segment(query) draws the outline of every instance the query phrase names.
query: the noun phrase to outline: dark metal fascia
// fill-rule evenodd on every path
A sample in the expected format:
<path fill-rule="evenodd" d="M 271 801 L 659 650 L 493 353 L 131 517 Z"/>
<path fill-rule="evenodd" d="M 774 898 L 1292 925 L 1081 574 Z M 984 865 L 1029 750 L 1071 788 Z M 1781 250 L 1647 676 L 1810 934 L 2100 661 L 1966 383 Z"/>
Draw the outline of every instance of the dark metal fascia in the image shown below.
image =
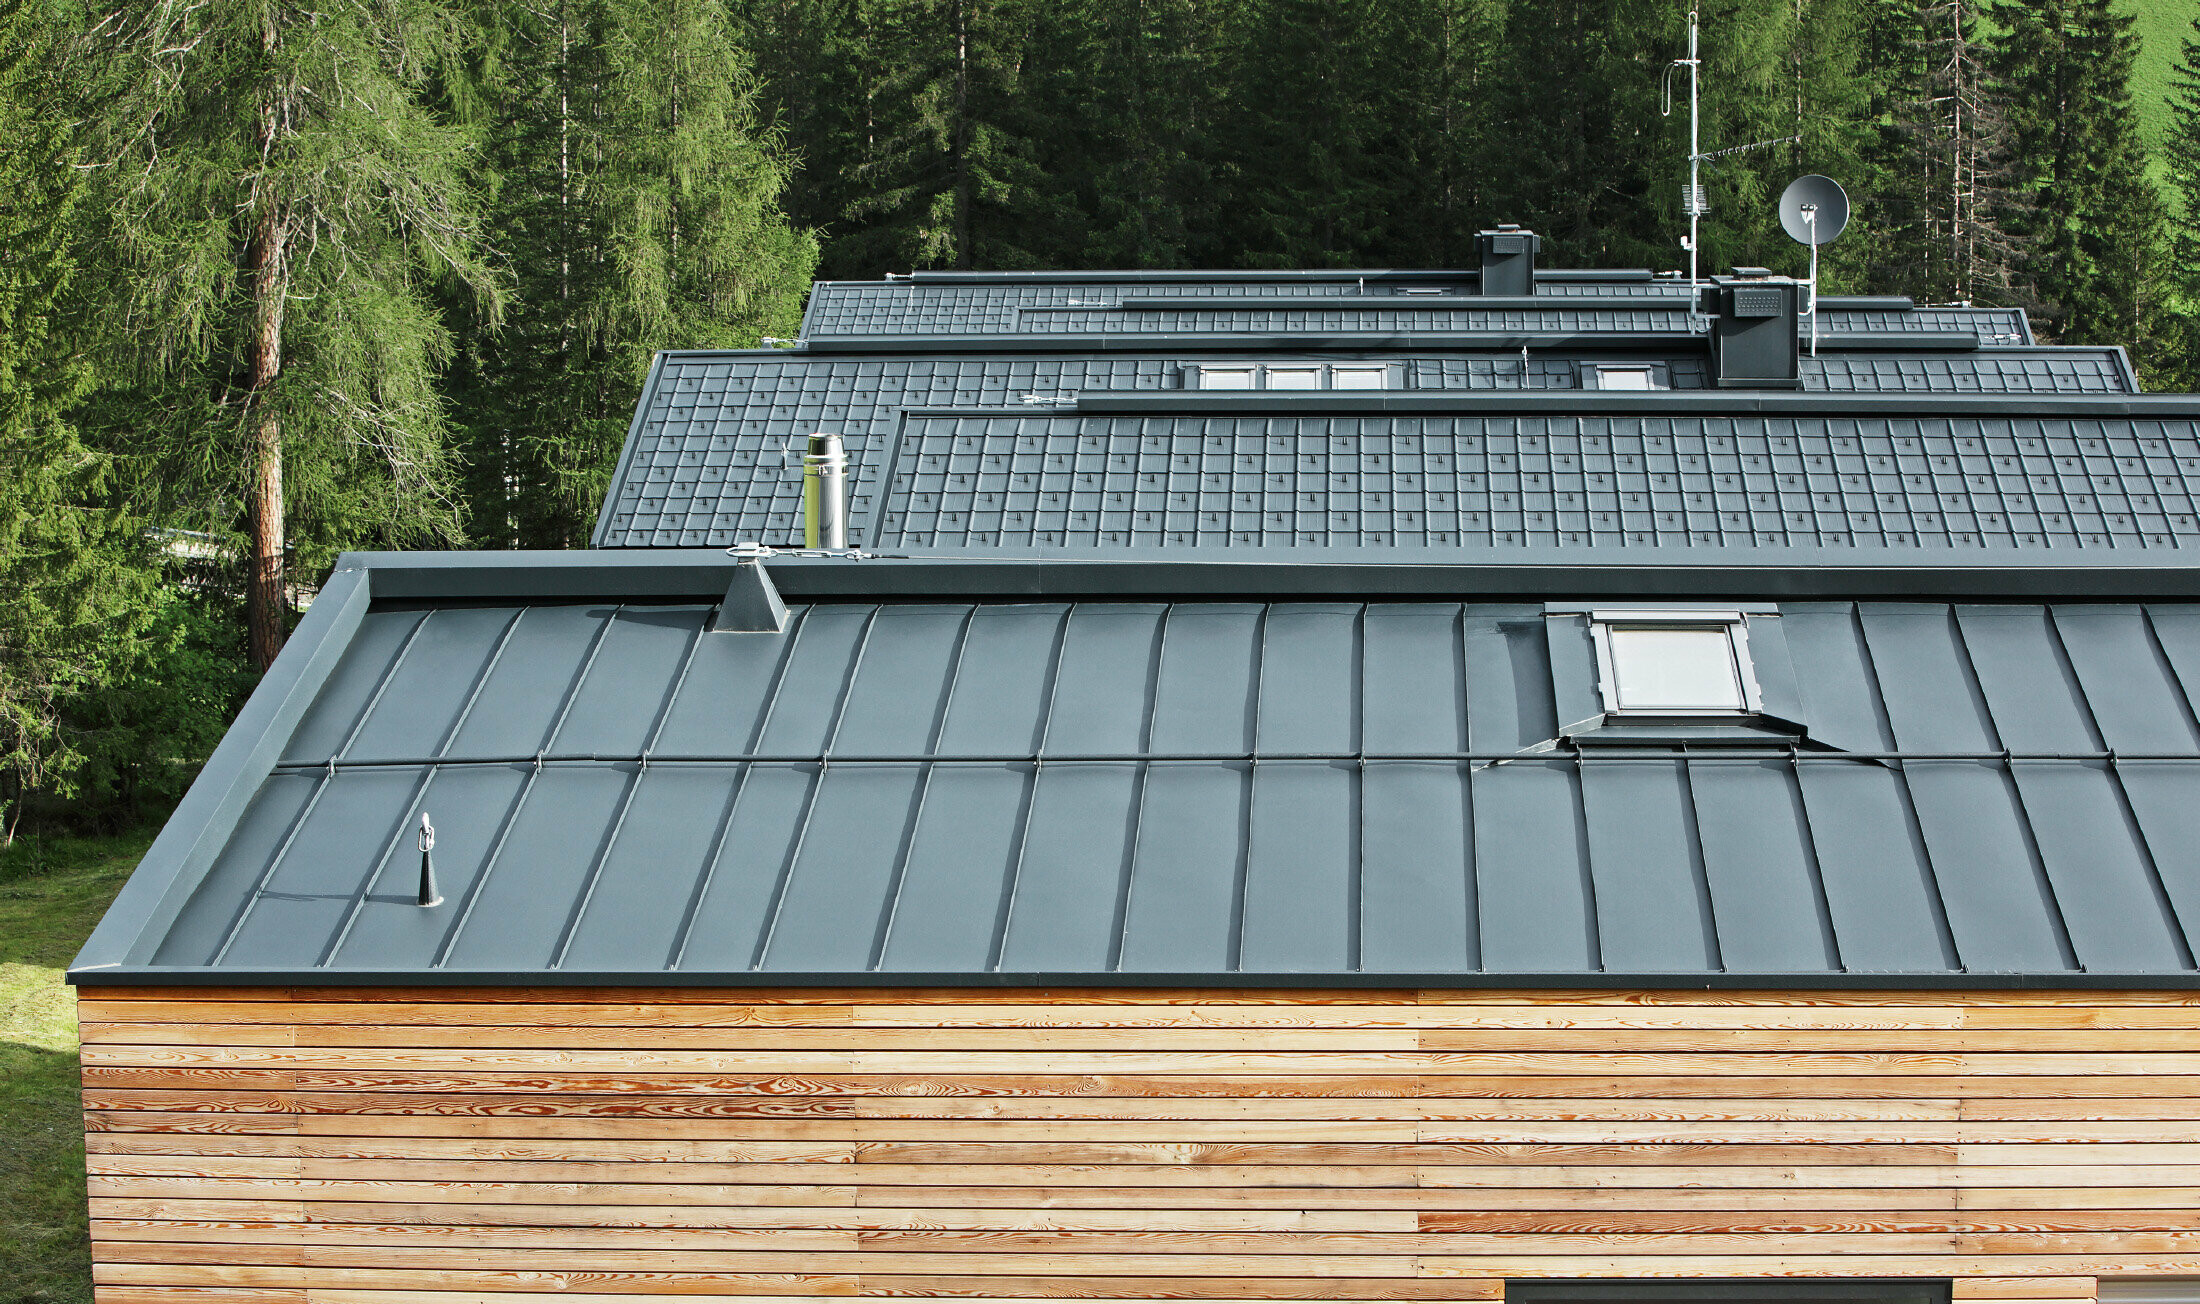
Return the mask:
<path fill-rule="evenodd" d="M 591 548 L 603 547 L 616 500 L 621 487 L 625 483 L 638 447 L 639 436 L 668 358 L 673 355 L 670 351 L 660 350 L 654 355 L 635 406 L 619 457 L 608 483 L 589 542 Z"/>
<path fill-rule="evenodd" d="M 811 323 L 817 305 L 820 289 L 837 286 L 838 282 L 813 281 L 806 295 L 802 317 L 797 327 L 796 336 L 798 340 L 807 337 Z"/>
<path fill-rule="evenodd" d="M 101 975 L 143 967 L 227 841 L 246 808 L 278 760 L 293 731 L 343 655 L 369 606 L 373 588 L 368 567 L 348 553 L 337 567 L 121 891 L 72 962 L 66 978 L 71 982 L 114 981 Z"/>
<path fill-rule="evenodd" d="M 892 281 L 832 283 L 847 286 L 1030 284 L 1092 285 L 1118 283 L 1127 285 L 1199 282 L 1294 284 L 1362 281 L 1434 281 L 1479 280 L 1479 269 L 1303 269 L 1275 270 L 1211 269 L 1137 269 L 1072 271 L 970 272 L 922 270 Z M 1573 268 L 1538 270 L 1537 280 L 1570 283 L 1642 283 L 1660 279 L 1648 268 Z"/>
<path fill-rule="evenodd" d="M 2200 394 L 2111 395 L 2028 392 L 2015 394 L 1683 389 L 1658 392 L 1614 392 L 1590 390 L 1310 391 L 1291 392 L 1171 390 L 1080 393 L 1074 407 L 1078 413 L 1155 413 L 1176 411 L 1208 417 L 1231 411 L 1250 413 L 1555 413 L 1669 417 L 1712 414 L 1889 415 L 2151 418 L 2200 416 Z M 985 414 L 1004 418 L 1008 411 L 989 408 Z"/>
<path fill-rule="evenodd" d="M 1677 550 L 1667 558 L 1588 559 L 1579 548 L 1551 548 L 1523 557 L 1521 549 L 1459 549 L 1408 561 L 1389 548 L 1271 547 L 1244 558 L 1186 558 L 1184 549 L 1146 548 L 1105 556 L 980 548 L 963 552 L 856 559 L 781 555 L 764 564 L 780 593 L 793 600 L 953 600 L 1093 598 L 1165 595 L 1289 599 L 1300 596 L 1536 597 L 1588 601 L 1621 598 L 1800 600 L 1866 598 L 2119 600 L 2200 598 L 2200 563 L 2184 552 L 2105 560 L 2095 551 L 1990 564 L 1972 550 L 1928 549 L 1830 564 L 1822 551 L 1745 547 Z M 737 563 L 721 549 L 606 549 L 593 551 L 347 554 L 343 563 L 369 572 L 376 602 L 713 601 L 725 592 Z"/>
<path fill-rule="evenodd" d="M 1346 309 L 1360 311 L 1532 311 L 1555 310 L 1602 311 L 1686 311 L 1692 301 L 1683 285 L 1670 295 L 1481 296 L 1477 295 L 1410 297 L 1385 296 L 1369 299 L 1328 296 L 1304 299 L 1255 299 L 1219 296 L 1125 296 L 1114 310 L 1126 312 L 1195 311 L 1276 311 L 1287 305 L 1290 310 Z M 1061 305 L 1027 305 L 1026 312 L 1092 312 L 1092 308 Z"/>
<path fill-rule="evenodd" d="M 1076 285 L 1113 284 L 1134 285 L 1208 282 L 1254 284 L 1344 283 L 1365 280 L 1427 282 L 1480 278 L 1476 269 L 1312 269 L 1266 270 L 1138 269 L 1074 271 L 915 271 L 906 278 L 869 285 Z M 1619 274 L 1591 274 L 1601 279 L 1617 279 Z"/>
<path fill-rule="evenodd" d="M 2200 972 L 1960 972 L 1624 972 L 1620 971 L 1454 972 L 1279 971 L 1159 972 L 1067 971 L 1010 972 L 754 971 L 491 969 L 264 968 L 141 965 L 69 974 L 78 986 L 139 984 L 189 986 L 479 986 L 796 988 L 803 987 L 929 987 L 978 989 L 1072 987 L 1127 988 L 1446 989 L 1469 990 L 1633 989 L 1670 990 L 2200 990 Z"/>
<path fill-rule="evenodd" d="M 1952 1282 L 1946 1278 L 1853 1277 L 1828 1279 L 1760 1278 L 1696 1279 L 1655 1281 L 1603 1278 L 1565 1278 L 1515 1279 L 1505 1282 L 1505 1304 L 1947 1304 L 1952 1295 Z"/>
<path fill-rule="evenodd" d="M 2131 393 L 2144 393 L 2145 388 L 2131 360 L 2128 350 L 2122 345 L 2109 346 L 2108 351 L 2113 357 L 2119 372 Z M 2077 351 L 2087 351 L 2081 346 L 2072 346 Z"/>
<path fill-rule="evenodd" d="M 1817 302 L 1821 311 L 1881 311 L 1904 312 L 1914 311 L 1918 306 L 1912 298 L 1907 296 L 1835 295 L 1820 295 Z"/>

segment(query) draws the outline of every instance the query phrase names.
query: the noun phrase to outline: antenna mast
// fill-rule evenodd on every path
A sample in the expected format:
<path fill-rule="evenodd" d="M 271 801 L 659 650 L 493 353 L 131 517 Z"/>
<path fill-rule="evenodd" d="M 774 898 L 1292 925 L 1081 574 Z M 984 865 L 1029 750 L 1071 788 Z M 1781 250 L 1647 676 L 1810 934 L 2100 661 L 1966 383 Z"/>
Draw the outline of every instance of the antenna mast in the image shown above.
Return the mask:
<path fill-rule="evenodd" d="M 1699 222 L 1707 207 L 1700 179 L 1700 170 L 1703 159 L 1700 142 L 1700 70 L 1698 12 L 1692 5 L 1688 19 L 1687 57 L 1679 62 L 1689 69 L 1689 177 L 1683 205 L 1689 221 L 1689 233 L 1685 243 L 1689 258 L 1689 281 L 1691 294 L 1699 288 Z"/>

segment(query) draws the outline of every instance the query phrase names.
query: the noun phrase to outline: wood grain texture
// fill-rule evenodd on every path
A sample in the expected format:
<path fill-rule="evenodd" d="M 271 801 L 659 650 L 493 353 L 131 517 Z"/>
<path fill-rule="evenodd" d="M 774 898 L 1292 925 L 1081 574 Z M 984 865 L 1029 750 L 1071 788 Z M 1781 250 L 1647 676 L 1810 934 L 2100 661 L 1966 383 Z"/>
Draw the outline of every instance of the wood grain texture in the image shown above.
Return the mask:
<path fill-rule="evenodd" d="M 80 1003 L 94 1247 L 99 1304 L 453 1304 L 540 1299 L 599 1304 L 658 1294 L 780 1304 L 832 1296 L 943 1296 L 974 1304 L 1076 1300 L 1500 1300 L 1508 1277 L 1950 1277 L 1963 1304 L 2093 1304 L 2097 1278 L 2200 1274 L 2200 994 L 2147 992 L 1861 993 L 1047 991 L 95 988 Z"/>

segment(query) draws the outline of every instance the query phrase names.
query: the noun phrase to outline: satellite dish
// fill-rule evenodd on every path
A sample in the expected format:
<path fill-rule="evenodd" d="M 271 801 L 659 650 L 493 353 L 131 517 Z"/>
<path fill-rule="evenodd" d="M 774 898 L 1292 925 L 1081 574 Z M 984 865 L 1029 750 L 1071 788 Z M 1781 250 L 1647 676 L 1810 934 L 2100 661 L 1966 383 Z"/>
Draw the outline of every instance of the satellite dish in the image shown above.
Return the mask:
<path fill-rule="evenodd" d="M 1779 203 L 1780 220 L 1785 232 L 1798 243 L 1815 246 L 1828 244 L 1843 231 L 1850 213 L 1848 198 L 1840 185 L 1829 177 L 1813 174 L 1797 178 L 1783 192 Z"/>

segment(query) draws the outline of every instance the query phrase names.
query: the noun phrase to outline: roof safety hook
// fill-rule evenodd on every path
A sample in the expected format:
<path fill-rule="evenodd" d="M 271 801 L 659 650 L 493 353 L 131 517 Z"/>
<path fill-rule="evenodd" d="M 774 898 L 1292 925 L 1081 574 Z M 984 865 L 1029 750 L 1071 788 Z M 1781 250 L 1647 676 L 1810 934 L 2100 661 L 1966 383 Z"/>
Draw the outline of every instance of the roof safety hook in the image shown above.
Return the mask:
<path fill-rule="evenodd" d="M 444 899 L 438 890 L 435 878 L 432 854 L 436 839 L 434 828 L 427 812 L 423 811 L 421 815 L 418 842 L 420 861 L 417 902 L 419 906 L 429 908 L 441 905 Z"/>

